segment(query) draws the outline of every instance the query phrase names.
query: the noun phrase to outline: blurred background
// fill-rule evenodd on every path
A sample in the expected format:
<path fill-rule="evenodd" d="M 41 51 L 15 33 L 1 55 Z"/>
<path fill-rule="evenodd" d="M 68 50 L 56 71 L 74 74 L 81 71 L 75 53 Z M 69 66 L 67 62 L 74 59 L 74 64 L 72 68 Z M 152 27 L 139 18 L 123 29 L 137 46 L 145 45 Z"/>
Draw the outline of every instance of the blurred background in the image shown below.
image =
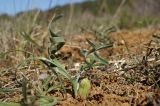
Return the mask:
<path fill-rule="evenodd" d="M 32 37 L 39 45 L 44 44 L 44 40 L 48 34 L 48 26 L 52 18 L 56 15 L 63 14 L 63 17 L 51 26 L 55 32 L 61 33 L 61 35 L 66 36 L 79 34 L 83 32 L 91 32 L 105 36 L 104 32 L 108 28 L 113 26 L 118 30 L 124 29 L 128 29 L 132 30 L 135 29 L 148 28 L 152 28 L 159 27 L 160 21 L 160 0 L 0 0 L 0 48 L 0 52 L 8 51 L 10 48 L 17 49 L 21 48 L 27 50 L 25 47 L 27 44 L 24 39 L 24 34 Z"/>
<path fill-rule="evenodd" d="M 116 25 L 118 29 L 119 28 L 125 28 L 144 27 L 153 26 L 158 24 L 159 23 L 160 11 L 159 13 L 160 7 L 160 0 L 22 0 L 1 0 L 0 3 L 0 8 L 1 20 L 3 19 L 14 18 L 16 19 L 21 17 L 27 14 L 27 17 L 33 17 L 36 13 L 36 12 L 40 10 L 40 12 L 37 17 L 37 22 L 39 23 L 43 23 L 44 26 L 46 23 L 50 18 L 53 14 L 64 14 L 64 21 L 60 21 L 63 23 L 68 23 L 70 20 L 70 24 L 74 24 L 75 25 L 71 25 L 74 29 L 76 24 L 78 27 L 82 27 L 87 21 L 87 26 L 89 27 L 94 25 L 97 24 Z M 80 24 L 77 20 L 81 20 Z"/>
<path fill-rule="evenodd" d="M 54 7 L 57 6 L 62 6 L 66 4 L 75 3 L 79 3 L 85 1 L 83 0 L 1 0 L 0 3 L 0 14 L 16 15 L 17 13 L 22 12 L 23 12 L 34 9 L 40 9 L 44 11 Z"/>
<path fill-rule="evenodd" d="M 159 94 L 160 71 L 160 46 L 160 0 L 0 0 L 0 80 L 0 101 L 7 101 L 24 103 L 29 106 L 28 101 L 33 103 L 40 99 L 49 106 L 49 102 L 53 100 L 47 97 L 52 96 L 65 103 L 75 103 L 75 105 L 86 105 L 87 101 L 89 105 L 110 105 L 107 103 L 116 103 L 116 105 L 124 104 L 120 106 L 128 105 L 139 106 L 141 104 L 147 106 L 153 105 L 158 101 L 157 106 L 159 106 L 160 98 L 157 94 Z M 61 74 L 67 74 L 62 70 L 61 63 L 63 64 L 68 72 L 75 75 L 73 78 L 69 78 L 70 81 L 75 78 L 80 73 L 80 79 L 87 78 L 93 83 L 91 95 L 84 101 L 79 98 L 73 99 L 71 93 L 71 87 L 68 80 L 58 75 L 58 71 L 62 71 Z M 49 51 L 54 51 L 54 58 L 61 62 L 53 61 L 55 65 L 46 62 L 47 65 L 42 64 L 37 57 L 45 57 L 51 61 Z M 58 42 L 51 42 L 54 37 L 51 39 L 49 27 L 56 34 L 65 39 L 65 45 L 58 51 L 54 49 L 62 45 L 63 38 L 55 37 Z M 56 77 L 52 74 L 50 69 L 57 69 Z M 63 16 L 54 22 L 51 22 L 55 17 L 61 15 Z M 90 52 L 99 50 L 94 58 Z M 95 62 L 103 66 L 93 68 Z M 86 39 L 91 40 L 95 45 L 90 42 L 86 43 Z M 86 70 L 86 75 L 82 72 Z M 101 48 L 108 46 L 102 50 Z M 67 106 L 65 104 L 61 106 Z"/>

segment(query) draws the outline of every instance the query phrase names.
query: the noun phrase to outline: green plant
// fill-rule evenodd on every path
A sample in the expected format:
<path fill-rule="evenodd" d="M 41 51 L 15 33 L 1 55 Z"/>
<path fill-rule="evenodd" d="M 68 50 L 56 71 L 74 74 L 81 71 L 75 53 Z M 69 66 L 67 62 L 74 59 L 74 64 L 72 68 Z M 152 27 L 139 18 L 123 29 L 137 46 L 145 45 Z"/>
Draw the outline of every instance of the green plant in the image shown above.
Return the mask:
<path fill-rule="evenodd" d="M 39 95 L 36 95 L 36 97 L 29 97 L 27 93 L 27 87 L 28 81 L 25 77 L 24 75 L 22 81 L 23 82 L 19 82 L 22 86 L 22 98 L 20 102 L 21 103 L 7 102 L 0 102 L 0 106 L 38 106 L 36 105 L 41 106 L 52 106 L 56 104 L 57 104 L 57 100 L 53 97 L 49 96 L 46 96 L 44 92 L 40 92 L 40 90 L 36 90 L 39 91 Z"/>
<path fill-rule="evenodd" d="M 83 78 L 85 79 L 82 79 L 79 86 L 78 93 L 81 98 L 86 99 L 89 93 L 90 88 L 91 90 L 91 85 L 89 79 L 87 78 Z"/>
<path fill-rule="evenodd" d="M 62 82 L 59 76 L 60 75 L 62 76 L 70 82 L 72 86 L 73 95 L 75 98 L 79 94 L 82 98 L 86 99 L 89 93 L 89 90 L 91 86 L 89 79 L 85 78 L 80 81 L 79 80 L 81 76 L 84 72 L 86 72 L 96 66 L 103 65 L 107 65 L 108 63 L 108 61 L 107 61 L 98 55 L 97 51 L 104 48 L 110 47 L 110 45 L 101 45 L 97 46 L 96 44 L 89 40 L 87 40 L 88 43 L 91 47 L 88 51 L 84 52 L 85 51 L 81 51 L 81 53 L 85 58 L 84 64 L 82 64 L 79 70 L 75 75 L 71 75 L 65 68 L 65 67 L 55 56 L 57 51 L 64 46 L 65 42 L 65 40 L 60 36 L 52 31 L 49 24 L 50 38 L 50 46 L 48 50 L 48 54 L 49 54 L 48 58 L 42 57 L 35 57 L 32 53 L 28 53 L 31 55 L 30 57 L 26 59 L 22 62 L 16 67 L 19 67 L 28 61 L 33 60 L 39 60 L 49 68 L 57 77 L 61 87 L 59 87 L 65 91 L 65 89 L 64 82 Z M 51 106 L 57 103 L 57 101 L 54 97 L 48 96 L 46 96 L 50 91 L 55 89 L 55 87 L 54 85 L 49 87 L 48 84 L 51 79 L 51 76 L 50 76 L 43 81 L 45 82 L 43 82 L 37 86 L 35 86 L 36 93 L 37 93 L 34 98 L 29 96 L 28 97 L 27 90 L 28 90 L 27 85 L 29 83 L 25 77 L 26 76 L 23 76 L 23 80 L 20 83 L 22 87 L 22 94 L 23 98 L 22 98 L 20 103 L 0 102 L 0 106 L 2 105 L 15 106 L 21 106 L 19 105 L 27 106 L 37 104 L 41 106 L 46 106 L 44 105 Z M 25 35 L 24 35 L 30 42 L 34 43 L 30 37 Z M 61 17 L 59 16 L 52 19 L 54 20 L 51 21 L 55 21 Z M 21 51 L 27 53 L 26 51 Z"/>
<path fill-rule="evenodd" d="M 65 43 L 64 38 L 60 36 L 51 31 L 51 29 L 49 26 L 50 36 L 50 42 L 51 44 L 49 50 L 49 57 L 47 58 L 42 57 L 38 59 L 42 62 L 58 77 L 59 74 L 66 78 L 68 80 L 69 80 L 72 86 L 73 90 L 72 90 L 74 95 L 72 96 L 76 97 L 77 96 L 77 92 L 79 88 L 79 79 L 82 73 L 87 71 L 95 66 L 104 65 L 108 64 L 108 61 L 107 61 L 98 55 L 96 51 L 97 51 L 104 48 L 110 47 L 110 45 L 108 45 L 96 46 L 96 44 L 89 40 L 86 41 L 90 44 L 91 48 L 89 51 L 85 52 L 81 51 L 82 54 L 85 58 L 85 63 L 81 65 L 79 72 L 77 72 L 77 74 L 73 76 L 69 74 L 70 73 L 66 70 L 64 65 L 62 64 L 57 60 L 55 55 L 58 50 L 60 50 L 60 48 L 62 48 Z M 54 21 L 59 18 L 56 17 L 56 18 L 52 20 Z"/>
<path fill-rule="evenodd" d="M 58 35 L 54 33 L 49 29 L 50 31 L 50 40 L 51 44 L 49 50 L 49 58 L 45 58 L 43 57 L 38 59 L 41 61 L 47 66 L 48 66 L 49 70 L 50 68 L 54 74 L 57 75 L 58 78 L 58 74 L 62 75 L 63 76 L 70 81 L 74 90 L 74 94 L 77 95 L 78 85 L 78 79 L 76 79 L 76 77 L 71 76 L 67 71 L 64 66 L 64 65 L 59 62 L 55 57 L 55 53 L 59 50 L 60 50 L 60 49 L 65 43 L 64 39 Z"/>
<path fill-rule="evenodd" d="M 108 35 L 113 32 L 117 32 L 115 31 L 117 30 L 115 26 L 107 27 L 105 26 L 107 25 L 101 25 L 101 26 L 94 28 L 92 28 L 92 32 L 94 32 L 94 34 L 100 43 L 107 45 L 111 44 L 109 45 L 112 46 L 112 42 L 109 36 Z"/>

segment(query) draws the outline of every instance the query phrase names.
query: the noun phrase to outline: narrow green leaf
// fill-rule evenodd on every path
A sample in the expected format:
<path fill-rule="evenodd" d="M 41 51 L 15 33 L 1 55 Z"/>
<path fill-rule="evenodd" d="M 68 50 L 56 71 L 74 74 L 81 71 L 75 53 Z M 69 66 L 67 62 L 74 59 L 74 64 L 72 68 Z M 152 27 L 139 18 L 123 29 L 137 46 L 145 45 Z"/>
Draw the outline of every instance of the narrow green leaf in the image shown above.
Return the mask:
<path fill-rule="evenodd" d="M 69 80 L 71 79 L 71 76 L 64 70 L 58 67 L 55 67 L 55 69 L 54 67 L 52 71 L 54 71 L 62 75 Z"/>
<path fill-rule="evenodd" d="M 74 91 L 74 95 L 76 98 L 79 87 L 78 79 L 74 77 L 75 78 L 73 78 L 69 81 L 73 84 L 72 85 Z"/>
<path fill-rule="evenodd" d="M 50 31 L 50 40 L 51 44 L 49 50 L 51 55 L 52 53 L 54 55 L 59 49 L 60 51 L 60 48 L 64 46 L 65 42 L 64 38 L 60 36 L 59 35 L 54 33 L 51 29 L 49 29 Z"/>
<path fill-rule="evenodd" d="M 87 61 L 86 59 L 85 63 L 87 64 L 83 65 L 82 69 L 83 67 L 83 70 L 88 70 L 94 67 L 95 62 L 96 63 L 95 59 L 91 58 L 93 59 L 90 58 L 90 61 Z"/>
<path fill-rule="evenodd" d="M 107 65 L 108 63 L 108 61 L 107 61 L 101 57 L 95 52 L 94 51 L 94 55 L 102 64 Z"/>
<path fill-rule="evenodd" d="M 104 45 L 97 48 L 96 51 L 106 48 L 112 47 L 114 45 L 111 44 L 107 44 L 109 45 Z"/>
<path fill-rule="evenodd" d="M 96 46 L 92 41 L 91 41 L 87 39 L 86 40 L 95 50 Z"/>
<path fill-rule="evenodd" d="M 87 40 L 88 44 L 91 44 L 89 45 L 93 48 L 91 49 L 87 52 L 85 57 L 88 57 L 86 56 L 92 53 L 96 50 L 96 45 L 94 43 L 87 39 L 86 42 Z"/>
<path fill-rule="evenodd" d="M 51 69 L 53 69 L 51 70 L 62 75 L 68 79 L 70 80 L 71 79 L 71 75 L 69 74 L 65 68 L 59 61 L 55 59 L 51 60 L 44 58 L 39 58 L 39 60 L 46 64 L 47 64 L 47 66 Z"/>

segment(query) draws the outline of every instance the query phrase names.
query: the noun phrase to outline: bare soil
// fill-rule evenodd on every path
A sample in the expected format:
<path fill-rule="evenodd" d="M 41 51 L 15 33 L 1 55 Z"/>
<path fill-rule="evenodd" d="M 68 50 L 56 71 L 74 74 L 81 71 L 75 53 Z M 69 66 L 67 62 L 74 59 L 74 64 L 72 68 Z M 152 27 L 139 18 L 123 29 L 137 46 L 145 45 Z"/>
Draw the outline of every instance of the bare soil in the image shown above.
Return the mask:
<path fill-rule="evenodd" d="M 58 102 L 57 106 L 116 106 L 160 106 L 160 79 L 159 75 L 160 71 L 160 65 L 159 61 L 160 57 L 160 44 L 156 43 L 150 43 L 153 38 L 153 34 L 160 34 L 160 29 L 143 29 L 137 30 L 132 31 L 124 30 L 112 33 L 109 35 L 113 43 L 113 47 L 107 48 L 100 51 L 99 54 L 107 59 L 111 63 L 107 66 L 103 67 L 97 67 L 90 70 L 82 76 L 90 79 L 92 86 L 89 96 L 86 100 L 82 100 L 80 97 L 74 98 L 72 96 L 68 91 L 67 93 L 67 97 L 63 99 Z M 86 38 L 94 41 L 98 40 L 90 33 L 83 33 L 85 34 L 71 36 L 69 40 L 66 37 L 67 42 L 65 46 L 59 51 L 60 56 L 63 56 L 63 60 L 69 70 L 71 70 L 71 64 L 79 63 L 81 64 L 84 59 L 80 54 L 80 49 L 88 49 L 89 47 L 86 42 Z M 4 74 L 0 79 L 0 86 L 8 86 L 13 84 L 11 83 L 15 83 L 15 79 L 13 77 L 13 73 L 9 73 Z M 10 93 L 7 98 L 6 94 L 0 94 L 0 99 L 6 98 L 9 101 L 16 101 L 19 96 L 19 93 Z M 62 93 L 58 92 L 52 92 L 49 94 L 56 97 L 63 98 Z M 34 79 L 36 74 L 31 71 L 25 74 L 32 76 L 30 73 L 34 74 Z M 155 76 L 150 77 L 155 74 Z M 147 74 L 144 72 L 148 72 Z M 150 53 L 147 52 L 150 51 Z"/>
<path fill-rule="evenodd" d="M 126 80 L 121 73 L 126 73 L 134 71 L 136 71 L 132 73 L 137 74 L 136 69 L 128 69 L 124 71 L 121 71 L 116 68 L 115 67 L 116 61 L 114 64 L 110 64 L 109 66 L 102 69 L 94 69 L 89 71 L 86 76 L 89 77 L 92 83 L 92 89 L 91 89 L 89 97 L 85 100 L 74 99 L 71 95 L 65 100 L 59 103 L 59 105 L 66 106 L 76 106 L 74 105 L 81 106 L 131 106 L 156 106 L 160 105 L 160 89 L 157 87 L 153 87 L 154 83 L 153 85 L 147 85 L 146 83 L 140 82 L 136 82 L 131 83 L 127 81 Z M 113 61 L 125 60 L 126 64 L 128 64 L 131 62 L 136 62 L 136 60 L 132 59 L 136 56 L 140 61 L 144 55 L 145 57 L 145 54 L 147 50 L 147 46 L 149 42 L 153 39 L 152 35 L 156 33 L 159 33 L 160 29 L 144 29 L 140 30 L 131 31 L 125 30 L 120 30 L 122 31 L 112 33 L 109 35 L 114 43 L 113 42 L 113 47 L 101 50 L 100 52 L 101 56 L 106 58 L 107 59 L 112 62 Z M 87 49 L 88 46 L 84 44 L 86 44 L 85 39 L 97 40 L 94 37 L 89 34 L 87 36 L 86 32 L 83 36 L 83 34 L 79 36 L 75 36 L 75 40 L 71 41 L 73 42 L 71 43 L 76 45 L 72 48 L 73 45 L 68 49 L 66 48 L 62 48 L 63 55 L 64 54 L 70 52 L 71 52 L 72 56 L 71 58 L 73 58 L 76 60 L 82 61 L 84 59 L 80 55 L 78 47 L 82 47 Z M 143 72 L 143 69 L 139 70 Z M 138 76 L 142 78 L 144 77 L 142 76 Z M 81 44 L 79 45 L 77 47 L 77 44 Z M 130 58 L 131 55 L 133 58 Z"/>

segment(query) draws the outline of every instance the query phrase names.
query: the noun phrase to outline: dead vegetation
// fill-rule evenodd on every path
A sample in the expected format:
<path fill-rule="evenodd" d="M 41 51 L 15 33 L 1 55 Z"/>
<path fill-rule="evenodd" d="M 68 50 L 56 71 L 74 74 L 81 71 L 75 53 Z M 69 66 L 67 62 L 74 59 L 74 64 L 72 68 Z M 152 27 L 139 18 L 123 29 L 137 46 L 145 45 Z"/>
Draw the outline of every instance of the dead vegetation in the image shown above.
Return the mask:
<path fill-rule="evenodd" d="M 78 106 L 85 105 L 89 106 L 92 105 L 100 105 L 105 106 L 107 105 L 112 106 L 110 105 L 116 106 L 141 105 L 145 106 L 149 105 L 158 106 L 159 104 L 160 96 L 159 83 L 160 85 L 159 72 L 160 68 L 159 41 L 159 30 L 154 30 L 150 29 L 148 30 L 144 29 L 141 31 L 122 31 L 111 33 L 110 36 L 113 41 L 113 47 L 101 50 L 99 53 L 109 61 L 109 65 L 100 67 L 96 67 L 88 71 L 81 76 L 82 78 L 87 76 L 91 82 L 92 86 L 89 95 L 85 101 L 80 99 L 74 99 L 71 94 L 67 91 L 67 97 L 63 100 L 58 101 L 58 105 L 80 105 Z M 8 69 L 8 70 L 1 68 L 2 73 L 1 76 L 1 100 L 14 101 L 20 101 L 20 86 L 17 80 L 21 81 L 21 78 L 26 77 L 29 81 L 28 91 L 29 95 L 35 96 L 35 88 L 33 88 L 33 85 L 38 83 L 43 77 L 51 75 L 51 72 L 45 68 L 43 68 L 43 65 L 39 63 L 33 62 L 17 70 L 16 66 Z M 64 46 L 59 52 L 59 58 L 61 58 L 66 66 L 67 69 L 70 70 L 71 74 L 74 74 L 84 58 L 81 56 L 80 51 L 81 48 L 88 47 L 85 40 L 80 42 L 77 37 L 78 40 L 74 40 L 74 44 L 78 44 L 76 46 L 71 44 Z M 59 90 L 52 89 L 48 94 L 54 97 L 63 98 L 63 95 L 59 92 L 60 88 L 58 86 Z M 53 81 L 57 79 L 51 78 L 49 82 L 48 81 L 49 86 L 55 86 L 57 82 Z M 70 90 L 70 84 L 64 80 L 65 88 Z M 108 52 L 111 52 L 109 56 Z M 127 52 L 127 48 L 129 49 Z M 137 48 L 139 49 L 137 52 Z M 69 61 L 70 63 L 66 62 Z M 97 39 L 91 39 L 96 40 Z"/>
<path fill-rule="evenodd" d="M 114 21 L 109 18 L 103 19 L 109 16 L 101 17 L 100 13 L 104 13 L 106 10 L 106 4 L 101 8 L 98 17 L 94 16 L 97 12 L 95 11 L 94 15 L 85 11 L 81 18 L 77 15 L 73 16 L 69 23 L 67 20 L 68 16 L 57 22 L 55 22 L 55 13 L 49 22 L 47 20 L 51 17 L 50 10 L 47 15 L 40 14 L 40 11 L 36 11 L 36 14 L 29 12 L 21 16 L 21 13 L 15 17 L 18 24 L 12 23 L 12 19 L 4 18 L 6 19 L 3 23 L 6 29 L 0 29 L 0 35 L 7 35 L 0 37 L 0 46 L 3 46 L 0 50 L 0 105 L 13 106 L 46 106 L 44 105 L 51 106 L 55 105 L 60 106 L 108 106 L 159 106 L 160 104 L 160 58 L 160 31 L 159 27 L 149 27 L 150 24 L 146 18 L 138 25 L 146 26 L 144 29 L 132 24 L 136 24 L 140 21 L 135 17 L 131 20 L 129 12 L 124 11 L 128 5 L 132 5 L 132 9 L 136 7 L 136 3 L 143 4 L 140 1 L 135 3 L 129 0 L 126 5 L 122 9 L 120 16 L 126 14 L 125 16 L 116 19 L 119 21 L 111 27 L 110 25 L 110 21 Z M 116 5 L 109 7 L 111 13 L 109 17 L 115 16 L 119 6 L 119 1 Z M 118 29 L 121 28 L 127 28 L 129 27 L 138 27 L 135 29 Z M 48 19 L 44 21 L 43 21 L 39 17 Z M 88 81 L 81 83 L 85 78 Z M 64 27 L 69 24 L 68 28 Z M 93 1 L 90 5 L 94 5 Z M 139 15 L 142 11 L 138 11 Z M 55 24 L 51 24 L 52 20 Z M 154 22 L 151 18 L 151 23 Z M 130 20 L 134 22 L 129 23 Z M 139 9 L 143 10 L 144 8 Z"/>

